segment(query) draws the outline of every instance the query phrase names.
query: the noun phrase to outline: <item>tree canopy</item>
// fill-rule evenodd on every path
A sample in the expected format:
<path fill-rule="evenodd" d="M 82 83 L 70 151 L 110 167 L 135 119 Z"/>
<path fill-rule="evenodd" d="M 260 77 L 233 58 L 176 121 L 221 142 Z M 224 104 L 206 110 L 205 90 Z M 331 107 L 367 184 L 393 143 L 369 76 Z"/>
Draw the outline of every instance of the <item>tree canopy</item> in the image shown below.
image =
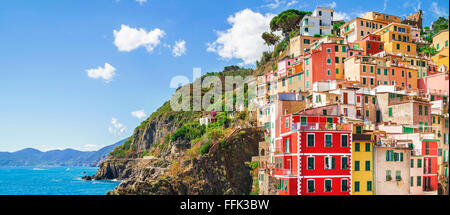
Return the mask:
<path fill-rule="evenodd" d="M 272 19 L 270 23 L 270 28 L 272 32 L 275 31 L 279 31 L 281 30 L 284 37 L 284 38 L 288 38 L 291 31 L 296 29 L 299 28 L 300 22 L 305 15 L 308 14 L 312 14 L 312 12 L 305 11 L 301 11 L 294 9 L 289 9 L 282 12 L 273 18 Z"/>
<path fill-rule="evenodd" d="M 262 35 L 262 37 L 267 45 L 270 46 L 270 45 L 274 45 L 279 41 L 280 37 L 272 33 L 266 32 L 265 31 Z"/>

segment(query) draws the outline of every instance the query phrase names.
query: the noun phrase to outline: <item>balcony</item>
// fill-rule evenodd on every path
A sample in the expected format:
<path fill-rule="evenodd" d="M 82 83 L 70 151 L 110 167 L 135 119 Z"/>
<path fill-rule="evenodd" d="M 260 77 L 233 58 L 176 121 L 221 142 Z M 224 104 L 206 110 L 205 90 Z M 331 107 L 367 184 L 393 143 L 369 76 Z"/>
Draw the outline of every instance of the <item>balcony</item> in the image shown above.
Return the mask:
<path fill-rule="evenodd" d="M 338 131 L 336 130 L 345 131 L 349 131 L 352 129 L 350 124 L 336 123 L 296 123 L 292 124 L 292 129 L 290 129 L 294 131 L 297 130 L 331 130 Z"/>
<path fill-rule="evenodd" d="M 281 172 L 282 175 L 287 176 L 296 176 L 297 174 L 297 170 L 293 169 L 280 169 L 277 171 Z"/>
<path fill-rule="evenodd" d="M 372 139 L 372 135 L 368 134 L 353 134 L 353 141 L 371 141 Z"/>

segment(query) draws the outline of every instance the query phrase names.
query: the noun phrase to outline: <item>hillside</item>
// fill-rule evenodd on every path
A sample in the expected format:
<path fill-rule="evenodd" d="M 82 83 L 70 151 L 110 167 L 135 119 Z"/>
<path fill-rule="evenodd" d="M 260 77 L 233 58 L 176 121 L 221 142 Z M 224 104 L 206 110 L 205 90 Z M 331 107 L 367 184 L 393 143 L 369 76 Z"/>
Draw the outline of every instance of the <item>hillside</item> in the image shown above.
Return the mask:
<path fill-rule="evenodd" d="M 122 145 L 115 148 L 106 161 L 102 163 L 96 175 L 84 177 L 88 180 L 118 179 L 123 180 L 121 184 L 108 194 L 249 194 L 252 186 L 252 177 L 249 164 L 251 157 L 257 154 L 258 143 L 263 137 L 262 132 L 256 128 L 256 118 L 252 112 L 245 111 L 239 112 L 197 112 L 193 111 L 181 112 L 172 111 L 168 100 L 147 119 L 140 124 L 134 131 L 133 135 Z M 237 75 L 244 76 L 253 75 L 254 71 L 250 69 L 243 69 L 236 66 L 229 66 L 219 73 L 209 73 L 205 75 L 217 75 L 222 81 L 226 75 Z M 214 115 L 215 121 L 206 126 L 199 123 L 199 117 Z"/>
<path fill-rule="evenodd" d="M 53 150 L 45 152 L 40 151 L 32 148 L 28 148 L 15 152 L 0 152 L 0 166 L 98 166 L 101 162 L 105 160 L 108 154 L 117 146 L 123 144 L 126 140 L 122 140 L 114 144 L 104 147 L 97 151 L 80 151 L 71 149 L 59 150 Z"/>

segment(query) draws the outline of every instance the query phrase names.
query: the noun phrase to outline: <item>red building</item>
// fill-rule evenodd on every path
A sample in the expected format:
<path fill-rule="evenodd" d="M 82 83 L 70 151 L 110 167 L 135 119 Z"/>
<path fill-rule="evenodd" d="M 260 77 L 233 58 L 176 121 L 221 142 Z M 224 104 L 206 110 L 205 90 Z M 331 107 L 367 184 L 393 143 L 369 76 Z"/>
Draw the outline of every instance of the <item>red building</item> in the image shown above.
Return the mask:
<path fill-rule="evenodd" d="M 437 191 L 438 187 L 438 179 L 437 175 L 438 171 L 437 156 L 437 149 L 438 145 L 437 140 L 430 140 L 424 139 L 426 140 L 422 140 L 422 154 L 424 158 L 424 165 L 423 186 L 423 190 L 426 191 Z"/>
<path fill-rule="evenodd" d="M 351 143 L 351 125 L 340 123 L 338 117 L 334 116 L 310 115 L 293 114 L 280 117 L 280 135 L 279 139 L 275 141 L 276 144 L 274 156 L 272 161 L 274 165 L 274 175 L 278 180 L 278 189 L 280 195 L 351 195 Z"/>
<path fill-rule="evenodd" d="M 362 45 L 362 47 L 365 51 L 364 55 L 373 55 L 383 51 L 384 49 L 384 42 L 382 42 L 379 35 L 376 35 L 370 34 L 363 38 L 363 39 L 360 44 Z"/>

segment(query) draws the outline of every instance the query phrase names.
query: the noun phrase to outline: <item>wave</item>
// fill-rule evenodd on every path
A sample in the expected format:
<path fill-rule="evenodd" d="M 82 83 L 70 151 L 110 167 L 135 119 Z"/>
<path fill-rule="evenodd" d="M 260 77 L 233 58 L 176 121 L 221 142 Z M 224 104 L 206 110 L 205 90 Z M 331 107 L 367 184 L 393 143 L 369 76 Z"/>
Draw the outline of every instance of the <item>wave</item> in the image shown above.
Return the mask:
<path fill-rule="evenodd" d="M 37 168 L 33 168 L 32 170 L 39 171 L 43 171 L 47 169 Z"/>

